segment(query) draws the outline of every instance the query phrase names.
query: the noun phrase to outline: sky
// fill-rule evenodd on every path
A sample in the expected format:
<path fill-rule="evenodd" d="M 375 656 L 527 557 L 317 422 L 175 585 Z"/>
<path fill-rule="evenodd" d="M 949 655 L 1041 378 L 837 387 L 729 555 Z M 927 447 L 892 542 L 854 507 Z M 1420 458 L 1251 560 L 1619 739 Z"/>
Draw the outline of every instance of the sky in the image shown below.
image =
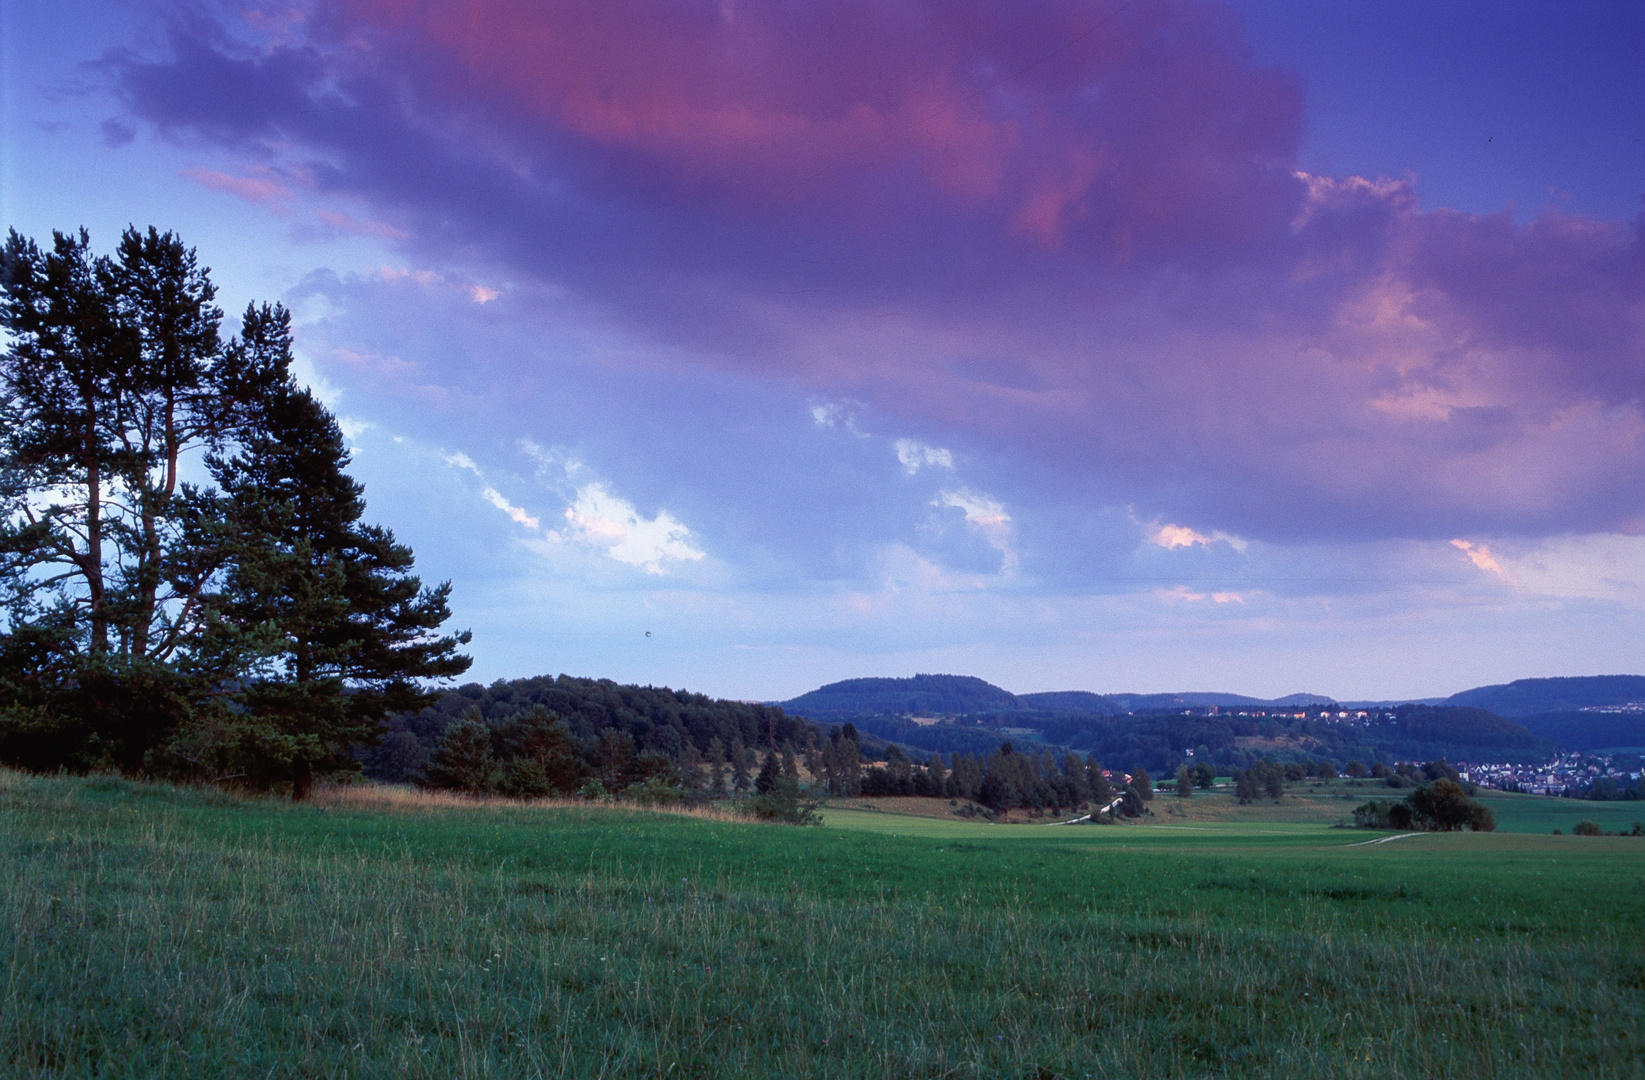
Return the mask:
<path fill-rule="evenodd" d="M 300 0 L 296 3 L 0 0 L 0 212 L 28 237 L 84 226 L 102 251 L 130 224 L 176 230 L 211 268 L 230 324 L 249 301 L 279 300 L 294 313 L 300 373 L 340 417 L 373 519 L 413 546 L 425 582 L 452 581 L 453 628 L 472 629 L 473 679 L 566 673 L 776 701 L 841 678 L 939 672 L 978 675 L 1013 691 L 1318 693 L 1349 699 L 1428 697 L 1515 678 L 1645 670 L 1645 3 L 1306 3 L 1301 0 L 850 0 L 784 4 L 720 0 Z"/>

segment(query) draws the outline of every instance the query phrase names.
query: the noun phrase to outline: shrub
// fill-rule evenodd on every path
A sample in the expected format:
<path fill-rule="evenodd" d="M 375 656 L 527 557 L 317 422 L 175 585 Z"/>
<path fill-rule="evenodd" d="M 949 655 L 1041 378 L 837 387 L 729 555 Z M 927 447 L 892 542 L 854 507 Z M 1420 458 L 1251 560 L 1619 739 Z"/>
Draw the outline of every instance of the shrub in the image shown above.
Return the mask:
<path fill-rule="evenodd" d="M 1354 811 L 1355 825 L 1362 827 L 1425 831 L 1495 831 L 1494 815 L 1489 807 L 1468 797 L 1461 786 L 1451 781 L 1442 779 L 1419 789 L 1400 802 L 1368 802 Z"/>
<path fill-rule="evenodd" d="M 666 776 L 656 775 L 640 783 L 630 785 L 622 790 L 617 797 L 621 800 L 651 806 L 671 805 L 683 800 L 683 790 L 680 786 L 670 782 Z"/>
<path fill-rule="evenodd" d="M 519 757 L 512 760 L 505 771 L 502 786 L 504 791 L 515 798 L 528 799 L 541 798 L 550 794 L 552 790 L 547 774 L 541 763 L 532 758 Z"/>
<path fill-rule="evenodd" d="M 1366 828 L 1389 828 L 1389 814 L 1392 804 L 1385 801 L 1377 801 L 1373 800 L 1362 805 L 1353 811 L 1354 826 Z"/>
<path fill-rule="evenodd" d="M 1494 819 L 1489 809 L 1469 798 L 1457 782 L 1447 779 L 1437 779 L 1430 785 L 1419 788 L 1406 799 L 1421 827 L 1438 831 L 1456 831 L 1466 829 L 1485 831 L 1494 830 Z"/>
<path fill-rule="evenodd" d="M 1576 825 L 1572 831 L 1573 835 L 1586 836 L 1598 836 L 1603 835 L 1603 829 L 1599 824 L 1590 820 L 1583 820 Z"/>
<path fill-rule="evenodd" d="M 757 794 L 743 801 L 748 813 L 756 819 L 802 825 L 822 825 L 822 820 L 815 801 L 800 799 L 797 780 L 783 776 L 771 790 Z"/>
<path fill-rule="evenodd" d="M 422 782 L 424 786 L 471 792 L 486 791 L 492 786 L 494 769 L 491 731 L 476 708 L 470 708 L 443 733 L 431 757 Z"/>

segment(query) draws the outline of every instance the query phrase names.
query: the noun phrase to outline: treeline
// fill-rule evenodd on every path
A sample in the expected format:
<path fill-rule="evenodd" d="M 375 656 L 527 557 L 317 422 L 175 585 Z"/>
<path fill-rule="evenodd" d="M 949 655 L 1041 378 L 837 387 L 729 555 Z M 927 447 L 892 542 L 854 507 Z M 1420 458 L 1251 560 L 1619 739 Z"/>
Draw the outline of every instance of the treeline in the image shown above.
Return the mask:
<path fill-rule="evenodd" d="M 1495 816 L 1488 806 L 1470 797 L 1464 786 L 1453 780 L 1441 778 L 1417 789 L 1403 800 L 1396 802 L 1372 800 L 1354 810 L 1354 823 L 1360 827 L 1417 831 L 1494 831 Z"/>
<path fill-rule="evenodd" d="M 540 705 L 497 721 L 486 721 L 477 706 L 470 706 L 443 731 L 430 754 L 408 778 L 421 786 L 473 794 L 500 794 L 523 799 L 573 795 L 599 799 L 612 797 L 653 806 L 734 797 L 733 808 L 749 816 L 805 824 L 820 823 L 813 801 L 802 799 L 798 762 L 791 742 L 762 753 L 739 742 L 728 753 L 717 737 L 710 737 L 708 752 L 700 753 L 688 739 L 676 756 L 657 749 L 638 750 L 630 734 L 607 726 L 591 747 L 579 744 L 570 725 Z"/>
<path fill-rule="evenodd" d="M 1027 729 L 1053 756 L 1075 751 L 1127 771 L 1141 768 L 1169 775 L 1188 754 L 1228 775 L 1249 768 L 1268 757 L 1283 765 L 1330 761 L 1340 770 L 1350 761 L 1426 760 L 1488 756 L 1493 760 L 1541 760 L 1552 748 L 1520 725 L 1474 708 L 1404 706 L 1384 719 L 1365 725 L 1326 722 L 1312 717 L 1247 717 L 1185 713 L 1112 716 L 1086 713 L 1014 712 L 978 713 L 956 721 L 921 726 L 901 716 L 877 715 L 852 719 L 862 731 L 901 745 L 906 752 L 922 758 L 930 753 L 982 753 L 1006 736 L 1021 746 L 1027 742 L 1017 733 Z M 1255 738 L 1291 745 L 1244 748 L 1238 741 Z"/>
<path fill-rule="evenodd" d="M 512 758 L 505 732 L 531 717 L 550 717 L 563 727 L 568 758 L 576 764 L 578 782 L 603 775 L 613 740 L 631 749 L 632 761 L 668 759 L 688 768 L 718 760 L 729 769 L 750 769 L 750 752 L 779 750 L 786 745 L 798 752 L 815 745 L 819 734 L 814 727 L 774 706 L 722 700 L 684 691 L 559 675 L 460 686 L 423 709 L 389 715 L 381 744 L 360 754 L 367 776 L 394 782 L 415 780 L 424 774 L 445 732 L 466 713 L 493 730 L 499 762 Z"/>
<path fill-rule="evenodd" d="M 1062 813 L 1125 798 L 1119 812 L 1136 817 L 1155 794 L 1148 771 L 1140 768 L 1116 785 L 1096 758 L 1068 752 L 1058 758 L 1046 749 L 1019 750 L 1007 741 L 982 754 L 956 754 L 947 765 L 935 754 L 923 762 L 912 760 L 895 744 L 888 748 L 885 761 L 863 768 L 857 783 L 841 785 L 838 793 L 872 796 L 929 796 L 974 802 L 997 814 L 1019 808 L 1032 814 Z"/>

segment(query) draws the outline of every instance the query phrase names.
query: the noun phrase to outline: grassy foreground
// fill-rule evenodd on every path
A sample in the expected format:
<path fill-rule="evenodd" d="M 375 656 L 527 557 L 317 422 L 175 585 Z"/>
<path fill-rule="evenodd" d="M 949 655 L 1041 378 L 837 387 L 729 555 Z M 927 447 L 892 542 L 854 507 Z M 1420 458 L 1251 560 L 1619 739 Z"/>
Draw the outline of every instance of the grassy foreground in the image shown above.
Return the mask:
<path fill-rule="evenodd" d="M 932 822 L 921 831 L 870 813 L 837 812 L 826 829 L 750 825 L 613 809 L 401 800 L 365 792 L 304 807 L 115 781 L 0 775 L 0 1065 L 15 1076 L 671 1076 L 1160 1077 L 1205 1075 L 1342 1077 L 1645 1076 L 1645 839 L 1496 834 L 1428 835 L 1364 846 L 1365 833 L 1286 823 L 1061 827 Z"/>

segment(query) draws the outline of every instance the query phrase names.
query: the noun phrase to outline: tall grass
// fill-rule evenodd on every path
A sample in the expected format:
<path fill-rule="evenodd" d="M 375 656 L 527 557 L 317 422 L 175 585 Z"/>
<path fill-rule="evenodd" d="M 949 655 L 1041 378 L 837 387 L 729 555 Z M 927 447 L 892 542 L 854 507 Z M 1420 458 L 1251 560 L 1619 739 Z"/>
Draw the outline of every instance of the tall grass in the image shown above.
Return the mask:
<path fill-rule="evenodd" d="M 1068 840 L 1039 847 L 868 836 L 575 806 L 515 805 L 346 788 L 307 808 L 115 781 L 47 780 L 0 774 L 0 960 L 0 1059 L 17 1076 L 348 1076 L 352 1077 L 699 1076 L 891 1077 L 1276 1076 L 1344 1077 L 1639 1076 L 1645 1048 L 1639 892 L 1644 847 L 1621 839 L 1555 848 L 1556 895 L 1503 869 L 1547 873 L 1548 850 L 1457 848 L 1445 861 L 1383 850 L 1143 849 Z M 1478 865 L 1474 881 L 1455 882 L 1457 860 Z"/>

